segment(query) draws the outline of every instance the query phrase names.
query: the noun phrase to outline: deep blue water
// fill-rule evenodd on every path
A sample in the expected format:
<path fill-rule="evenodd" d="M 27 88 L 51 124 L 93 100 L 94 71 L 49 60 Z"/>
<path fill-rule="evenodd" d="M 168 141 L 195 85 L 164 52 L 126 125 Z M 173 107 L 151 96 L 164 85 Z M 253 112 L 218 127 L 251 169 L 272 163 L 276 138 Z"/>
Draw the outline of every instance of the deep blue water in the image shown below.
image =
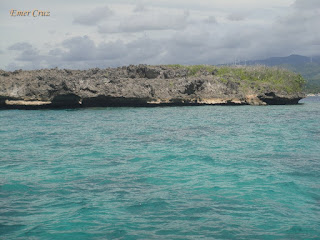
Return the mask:
<path fill-rule="evenodd" d="M 0 239 L 320 239 L 320 98 L 308 98 L 303 104 L 292 106 L 223 106 L 139 108 L 104 108 L 72 110 L 40 110 L 36 111 L 8 110 L 0 111 Z"/>

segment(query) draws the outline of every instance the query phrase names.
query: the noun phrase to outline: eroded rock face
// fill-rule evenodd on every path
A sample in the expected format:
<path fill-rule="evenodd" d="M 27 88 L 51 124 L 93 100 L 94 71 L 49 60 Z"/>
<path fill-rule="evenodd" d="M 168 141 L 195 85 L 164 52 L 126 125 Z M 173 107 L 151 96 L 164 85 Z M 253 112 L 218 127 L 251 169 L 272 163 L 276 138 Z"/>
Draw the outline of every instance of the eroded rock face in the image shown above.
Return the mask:
<path fill-rule="evenodd" d="M 263 93 L 252 90 L 248 92 L 242 90 L 239 83 L 231 81 L 221 82 L 215 72 L 200 71 L 197 75 L 190 75 L 187 68 L 163 66 L 131 65 L 127 67 L 101 69 L 77 70 L 55 69 L 46 69 L 30 71 L 20 71 L 8 72 L 0 70 L 0 108 L 23 108 L 27 109 L 44 108 L 64 108 L 108 106 L 128 106 L 193 105 L 214 105 L 218 104 L 237 105 L 246 104 L 255 105 L 278 104 L 296 104 L 304 95 L 300 93 L 288 94 L 267 91 Z"/>

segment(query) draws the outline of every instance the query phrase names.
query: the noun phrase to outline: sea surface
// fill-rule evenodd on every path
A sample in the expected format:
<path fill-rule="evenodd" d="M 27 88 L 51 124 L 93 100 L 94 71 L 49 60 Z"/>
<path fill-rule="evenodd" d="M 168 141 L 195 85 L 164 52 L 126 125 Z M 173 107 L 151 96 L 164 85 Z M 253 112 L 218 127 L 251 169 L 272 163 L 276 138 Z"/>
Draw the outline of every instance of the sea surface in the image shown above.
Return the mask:
<path fill-rule="evenodd" d="M 0 116 L 0 239 L 295 239 L 320 239 L 320 97 L 312 97 L 302 100 L 302 104 L 290 106 L 214 106 L 192 107 L 124 108 L 102 108 L 58 110 L 1 110 Z"/>

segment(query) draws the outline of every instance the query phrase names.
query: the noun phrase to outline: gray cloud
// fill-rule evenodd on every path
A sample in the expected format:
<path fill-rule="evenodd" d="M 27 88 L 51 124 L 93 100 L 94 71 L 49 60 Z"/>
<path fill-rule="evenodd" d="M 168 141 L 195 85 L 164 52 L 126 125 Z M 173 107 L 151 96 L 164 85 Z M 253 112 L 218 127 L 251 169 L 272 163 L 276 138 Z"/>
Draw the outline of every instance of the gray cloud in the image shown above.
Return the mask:
<path fill-rule="evenodd" d="M 27 62 L 22 68 L 56 67 L 65 68 L 78 68 L 105 67 L 144 63 L 149 64 L 168 64 L 172 63 L 187 64 L 217 64 L 227 62 L 232 62 L 236 58 L 239 60 L 263 57 L 267 54 L 271 54 L 275 56 L 291 53 L 292 49 L 297 48 L 300 43 L 288 43 L 286 38 L 279 38 L 272 36 L 271 32 L 262 30 L 257 35 L 257 30 L 247 31 L 234 31 L 227 34 L 218 33 L 214 31 L 210 32 L 204 29 L 187 29 L 184 31 L 179 31 L 170 37 L 159 39 L 144 36 L 125 43 L 121 40 L 115 41 L 103 42 L 97 45 L 89 36 L 81 36 L 70 38 L 61 42 L 57 48 L 52 49 L 45 55 L 41 55 L 33 48 L 28 53 L 26 50 L 20 53 L 15 59 L 16 62 Z M 34 64 L 38 61 L 38 65 Z"/>
<path fill-rule="evenodd" d="M 233 21 L 240 21 L 245 20 L 246 16 L 242 13 L 234 13 L 230 14 L 227 18 L 228 20 Z"/>
<path fill-rule="evenodd" d="M 114 60 L 118 59 L 123 58 L 128 55 L 127 47 L 123 42 L 119 40 L 119 41 L 110 42 L 104 43 L 102 43 L 96 47 L 96 59 L 103 60 Z"/>
<path fill-rule="evenodd" d="M 168 14 L 164 14 L 153 11 L 149 11 L 144 14 L 134 14 L 126 18 L 124 18 L 116 25 L 112 22 L 106 23 L 98 26 L 98 33 L 111 33 L 138 32 L 156 30 L 180 30 L 185 28 L 188 24 L 189 11 L 185 11 L 181 14 L 177 15 Z"/>
<path fill-rule="evenodd" d="M 40 55 L 39 51 L 31 45 L 29 49 L 25 49 L 16 56 L 15 60 L 16 62 L 8 65 L 6 69 L 11 69 L 15 67 L 26 69 L 33 69 L 41 67 L 45 68 L 48 67 L 73 68 L 78 68 L 83 69 L 93 67 L 100 67 L 104 68 L 108 66 L 120 66 L 127 58 L 130 52 L 132 56 L 131 61 L 134 59 L 138 59 L 139 52 L 133 52 L 138 50 L 133 41 L 127 45 L 120 41 L 108 42 L 104 42 L 100 44 L 96 44 L 92 39 L 87 36 L 79 36 L 67 39 L 60 43 L 60 47 L 57 47 L 50 50 L 44 55 Z M 18 42 L 17 46 L 23 44 Z M 23 65 L 22 62 L 26 62 Z"/>
<path fill-rule="evenodd" d="M 217 24 L 218 23 L 217 19 L 213 16 L 211 16 L 207 17 L 204 21 L 205 23 L 210 24 Z"/>
<path fill-rule="evenodd" d="M 306 47 L 304 46 L 313 45 L 317 42 L 320 42 L 320 36 L 317 30 L 320 20 L 320 15 L 315 11 L 308 11 L 294 10 L 288 15 L 278 19 L 273 26 L 274 35 L 273 38 L 277 38 L 279 40 L 286 41 L 286 46 L 291 45 L 296 46 L 295 49 L 300 49 Z"/>
<path fill-rule="evenodd" d="M 81 15 L 78 16 L 74 18 L 73 23 L 78 24 L 92 26 L 97 24 L 113 15 L 113 11 L 108 7 L 107 6 L 100 8 L 96 8 L 91 11 L 88 13 Z"/>
<path fill-rule="evenodd" d="M 137 4 L 134 9 L 133 11 L 136 12 L 142 12 L 147 11 L 147 10 L 146 6 L 140 3 L 141 4 Z"/>
<path fill-rule="evenodd" d="M 16 43 L 8 47 L 8 50 L 18 50 L 16 51 L 26 50 L 32 48 L 32 45 L 30 43 L 24 42 L 19 42 L 17 43 Z"/>
<path fill-rule="evenodd" d="M 21 52 L 19 56 L 19 57 L 16 58 L 16 60 L 21 61 L 41 61 L 43 57 L 43 56 L 40 55 L 38 50 L 34 48 L 30 48 L 32 49 L 27 49 Z"/>
<path fill-rule="evenodd" d="M 8 47 L 8 50 L 19 51 L 19 54 L 17 58 L 15 59 L 18 61 L 27 61 L 25 62 L 32 61 L 40 61 L 42 60 L 42 56 L 39 53 L 37 49 L 33 47 L 30 43 L 24 42 L 18 42 Z"/>
<path fill-rule="evenodd" d="M 320 1 L 318 0 L 296 0 L 294 4 L 294 7 L 298 9 L 302 9 L 306 10 L 307 9 L 311 10 L 318 9 L 320 8 Z"/>
<path fill-rule="evenodd" d="M 62 59 L 64 60 L 71 61 L 76 61 L 89 60 L 94 59 L 95 55 L 96 47 L 94 42 L 88 36 L 84 36 L 82 37 L 74 37 L 70 39 L 68 39 L 62 42 L 62 46 L 66 48 L 68 50 L 64 52 Z"/>

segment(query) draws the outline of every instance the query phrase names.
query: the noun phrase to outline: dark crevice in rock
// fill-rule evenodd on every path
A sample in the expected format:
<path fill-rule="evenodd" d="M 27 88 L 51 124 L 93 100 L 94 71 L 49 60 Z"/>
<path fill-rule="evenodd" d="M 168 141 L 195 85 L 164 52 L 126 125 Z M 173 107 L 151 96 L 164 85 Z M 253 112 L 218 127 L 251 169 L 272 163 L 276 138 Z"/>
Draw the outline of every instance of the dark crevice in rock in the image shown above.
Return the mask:
<path fill-rule="evenodd" d="M 81 105 L 81 101 L 80 103 L 81 98 L 78 96 L 74 94 L 62 94 L 64 95 L 59 95 L 53 98 L 51 106 L 54 107 L 80 107 Z"/>
<path fill-rule="evenodd" d="M 3 106 L 0 106 L 0 109 L 5 110 L 9 109 L 14 110 L 14 109 L 17 110 L 39 110 L 50 109 L 54 109 L 57 107 L 53 107 L 49 105 L 31 106 L 33 105 L 7 105 Z"/>
<path fill-rule="evenodd" d="M 87 87 L 88 88 L 83 88 L 82 90 L 90 92 L 95 94 L 96 92 L 97 94 L 97 91 L 89 88 Z"/>
<path fill-rule="evenodd" d="M 269 92 L 264 94 L 267 96 L 270 97 L 276 97 L 276 94 L 273 92 Z"/>
<path fill-rule="evenodd" d="M 62 89 L 65 91 L 70 91 L 69 87 L 68 87 L 66 82 L 64 80 L 61 84 Z"/>
<path fill-rule="evenodd" d="M 84 98 L 82 101 L 82 107 L 135 107 L 148 106 L 148 99 L 138 98 L 131 98 L 117 97 L 103 96 L 101 95 L 96 97 L 90 98 Z"/>
<path fill-rule="evenodd" d="M 2 108 L 6 106 L 5 101 L 7 99 L 3 98 L 0 98 L 0 108 Z"/>
<path fill-rule="evenodd" d="M 198 80 L 194 82 L 192 82 L 188 85 L 187 85 L 185 90 L 184 93 L 185 94 L 191 95 L 194 94 L 201 89 L 204 83 L 204 81 L 202 80 Z"/>

